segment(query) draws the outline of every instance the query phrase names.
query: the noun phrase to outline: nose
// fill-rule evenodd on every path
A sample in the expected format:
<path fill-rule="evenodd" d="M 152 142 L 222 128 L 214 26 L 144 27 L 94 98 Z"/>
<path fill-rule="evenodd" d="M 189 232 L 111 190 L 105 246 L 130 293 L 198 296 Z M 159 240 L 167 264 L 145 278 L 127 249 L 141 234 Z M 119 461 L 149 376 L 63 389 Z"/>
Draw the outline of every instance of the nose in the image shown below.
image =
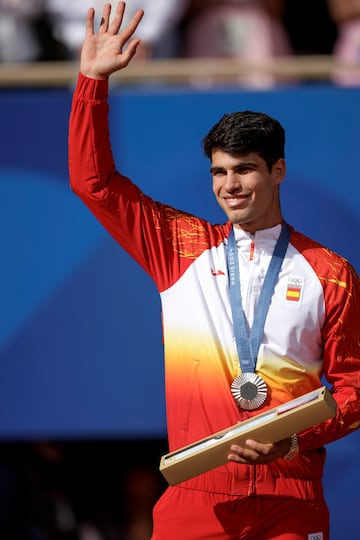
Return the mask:
<path fill-rule="evenodd" d="M 226 178 L 224 186 L 225 188 L 228 192 L 232 192 L 239 189 L 241 186 L 238 175 L 235 172 L 231 171 L 227 171 Z"/>

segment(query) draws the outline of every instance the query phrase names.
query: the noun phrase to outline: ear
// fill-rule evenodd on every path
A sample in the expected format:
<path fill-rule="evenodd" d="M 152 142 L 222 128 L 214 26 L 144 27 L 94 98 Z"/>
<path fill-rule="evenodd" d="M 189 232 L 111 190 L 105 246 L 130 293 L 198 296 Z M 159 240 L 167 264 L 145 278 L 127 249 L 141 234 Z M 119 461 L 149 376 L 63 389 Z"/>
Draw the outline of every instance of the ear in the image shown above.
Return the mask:
<path fill-rule="evenodd" d="M 274 184 L 274 185 L 278 185 L 285 179 L 286 173 L 286 164 L 285 159 L 281 158 L 273 165 L 272 170 L 272 176 Z"/>

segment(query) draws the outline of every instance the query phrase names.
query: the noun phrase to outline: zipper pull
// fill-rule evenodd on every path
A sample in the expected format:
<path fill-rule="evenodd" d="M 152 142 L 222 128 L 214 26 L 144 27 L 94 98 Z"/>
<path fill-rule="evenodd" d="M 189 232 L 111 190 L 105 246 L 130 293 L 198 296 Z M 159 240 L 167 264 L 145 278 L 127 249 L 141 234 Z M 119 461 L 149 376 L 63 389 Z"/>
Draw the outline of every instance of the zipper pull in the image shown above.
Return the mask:
<path fill-rule="evenodd" d="M 252 241 L 250 247 L 249 259 L 251 262 L 254 258 L 255 245 L 255 241 Z"/>

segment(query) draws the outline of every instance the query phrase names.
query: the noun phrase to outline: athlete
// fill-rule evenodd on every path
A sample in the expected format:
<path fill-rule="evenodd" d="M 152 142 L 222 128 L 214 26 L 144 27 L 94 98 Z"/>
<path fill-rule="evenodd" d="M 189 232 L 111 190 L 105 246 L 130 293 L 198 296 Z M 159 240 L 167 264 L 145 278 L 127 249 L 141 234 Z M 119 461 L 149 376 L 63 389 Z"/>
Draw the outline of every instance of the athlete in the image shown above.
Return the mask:
<path fill-rule="evenodd" d="M 167 488 L 154 507 L 152 540 L 329 540 L 329 516 L 322 483 L 326 444 L 350 434 L 360 426 L 360 306 L 360 284 L 358 275 L 348 261 L 297 231 L 285 222 L 281 210 L 279 188 L 286 175 L 284 130 L 278 121 L 262 113 L 245 111 L 224 115 L 205 136 L 203 143 L 205 155 L 210 159 L 214 194 L 227 219 L 223 225 L 217 225 L 151 199 L 137 185 L 117 171 L 111 149 L 108 122 L 108 88 L 110 75 L 125 68 L 135 55 L 139 40 L 133 36 L 144 13 L 138 10 L 127 27 L 121 29 L 125 5 L 120 1 L 110 22 L 111 4 L 105 4 L 99 29 L 94 30 L 94 10 L 90 7 L 86 21 L 86 35 L 81 54 L 79 77 L 73 98 L 69 135 L 69 166 L 71 187 L 113 237 L 153 279 L 161 298 L 164 336 L 167 425 L 170 452 L 320 387 L 324 376 L 337 405 L 336 416 L 313 427 L 272 444 L 248 439 L 242 446 L 229 444 L 227 463 Z M 250 343 L 255 328 L 261 329 L 259 338 Z M 266 319 L 259 322 L 259 305 Z"/>

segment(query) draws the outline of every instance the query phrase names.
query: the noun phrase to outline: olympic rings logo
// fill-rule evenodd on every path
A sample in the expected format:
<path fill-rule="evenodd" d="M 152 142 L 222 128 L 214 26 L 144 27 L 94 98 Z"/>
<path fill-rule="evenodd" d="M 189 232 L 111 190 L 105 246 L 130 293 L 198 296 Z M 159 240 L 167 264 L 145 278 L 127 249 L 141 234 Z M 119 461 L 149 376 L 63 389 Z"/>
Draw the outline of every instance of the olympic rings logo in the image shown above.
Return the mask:
<path fill-rule="evenodd" d="M 289 278 L 288 281 L 289 284 L 301 286 L 303 282 L 304 281 L 300 278 Z M 314 540 L 319 540 L 316 538 L 314 538 Z"/>

